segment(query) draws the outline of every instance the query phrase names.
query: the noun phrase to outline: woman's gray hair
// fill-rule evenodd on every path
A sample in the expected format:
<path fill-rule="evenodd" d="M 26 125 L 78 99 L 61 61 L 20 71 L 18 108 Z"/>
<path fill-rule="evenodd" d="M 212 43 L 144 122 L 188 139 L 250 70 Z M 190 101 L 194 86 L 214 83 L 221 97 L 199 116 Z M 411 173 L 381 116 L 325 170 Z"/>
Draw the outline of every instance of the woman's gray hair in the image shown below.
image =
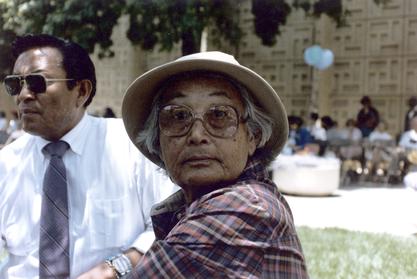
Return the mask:
<path fill-rule="evenodd" d="M 178 74 L 163 82 L 163 84 L 158 89 L 153 101 L 151 111 L 145 123 L 144 129 L 137 135 L 136 143 L 147 148 L 151 154 L 156 154 L 159 158 L 161 154 L 159 142 L 159 130 L 158 117 L 159 111 L 162 105 L 162 94 L 165 90 L 172 82 L 185 77 L 188 78 L 195 76 L 211 77 L 223 79 L 231 83 L 239 92 L 243 102 L 244 112 L 241 118 L 246 119 L 249 133 L 257 140 L 257 147 L 255 153 L 255 155 L 261 152 L 263 147 L 270 138 L 272 134 L 272 129 L 273 123 L 272 118 L 265 113 L 259 108 L 246 88 L 239 82 L 223 74 L 213 72 L 201 71 L 195 71 Z M 161 159 L 161 167 L 164 164 Z"/>

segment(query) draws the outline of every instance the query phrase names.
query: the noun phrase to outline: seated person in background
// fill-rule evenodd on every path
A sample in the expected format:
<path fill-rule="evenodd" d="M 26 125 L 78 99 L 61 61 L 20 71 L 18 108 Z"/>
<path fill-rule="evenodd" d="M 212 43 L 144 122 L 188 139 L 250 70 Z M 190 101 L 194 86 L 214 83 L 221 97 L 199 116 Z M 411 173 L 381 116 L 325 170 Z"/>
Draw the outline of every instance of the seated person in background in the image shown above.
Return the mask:
<path fill-rule="evenodd" d="M 304 122 L 302 118 L 298 116 L 288 115 L 289 131 L 289 135 L 288 144 L 292 149 L 293 153 L 304 152 L 308 152 L 308 146 L 313 143 L 313 138 L 307 128 L 303 127 Z"/>
<path fill-rule="evenodd" d="M 401 182 L 402 178 L 408 173 L 412 173 L 417 172 L 417 116 L 416 116 L 412 118 L 411 117 L 409 125 L 410 129 L 402 134 L 397 147 L 394 146 L 392 147 L 386 143 L 381 142 L 380 146 L 384 149 L 389 156 L 390 157 L 385 161 L 389 161 L 388 174 L 392 179 L 397 182 Z"/>
<path fill-rule="evenodd" d="M 413 96 L 409 98 L 407 103 L 409 108 L 408 107 L 408 111 L 406 112 L 404 124 L 404 132 L 408 131 L 410 128 L 410 121 L 413 117 L 417 116 L 417 97 L 415 96 Z"/>
<path fill-rule="evenodd" d="M 365 151 L 366 166 L 369 170 L 369 174 L 375 176 L 372 178 L 376 179 L 375 175 L 382 177 L 385 173 L 389 175 L 394 174 L 396 169 L 398 168 L 397 164 L 396 155 L 396 143 L 392 136 L 387 132 L 387 125 L 385 121 L 381 120 L 375 130 L 371 132 L 368 138 L 368 141 L 364 143 Z"/>
<path fill-rule="evenodd" d="M 204 52 L 186 56 L 158 67 L 142 75 L 130 85 L 123 100 L 122 115 L 129 136 L 142 153 L 166 171 L 170 177 L 182 189 L 152 209 L 151 215 L 157 239 L 132 272 L 134 278 L 308 278 L 302 248 L 296 232 L 291 211 L 283 196 L 279 193 L 276 186 L 268 177 L 267 166 L 281 150 L 287 139 L 288 124 L 284 107 L 277 94 L 267 82 L 253 71 L 240 65 L 232 56 L 219 52 Z"/>
<path fill-rule="evenodd" d="M 341 141 L 343 137 L 341 130 L 338 126 L 338 122 L 333 120 L 330 116 L 323 116 L 321 119 L 321 121 L 322 125 L 326 132 L 326 137 L 328 142 L 334 142 Z"/>
<path fill-rule="evenodd" d="M 407 150 L 417 149 L 417 116 L 413 117 L 410 121 L 410 129 L 402 134 L 399 142 L 399 146 Z"/>
<path fill-rule="evenodd" d="M 379 122 L 379 114 L 378 110 L 374 107 L 373 108 L 372 102 L 369 96 L 365 96 L 361 98 L 360 102 L 362 106 L 360 110 L 357 115 L 356 124 L 357 126 L 360 130 L 364 138 L 368 137 L 371 132 L 375 129 Z"/>
<path fill-rule="evenodd" d="M 322 122 L 317 113 L 311 113 L 310 116 L 310 124 L 307 128 L 307 130 L 308 130 L 315 141 L 325 141 L 327 140 L 326 131 L 323 126 L 322 123 Z"/>
<path fill-rule="evenodd" d="M 374 131 L 373 130 L 369 136 L 369 140 L 370 142 L 383 141 L 389 141 L 393 140 L 393 139 L 392 135 L 387 132 L 387 123 L 383 120 L 381 120 Z"/>
<path fill-rule="evenodd" d="M 345 124 L 345 128 L 341 129 L 340 133 L 340 137 L 345 140 L 347 140 L 351 142 L 358 142 L 362 139 L 362 135 L 360 130 L 356 127 L 356 123 L 354 119 L 348 119 Z"/>
<path fill-rule="evenodd" d="M 327 136 L 326 131 L 322 124 L 320 117 L 319 119 L 319 114 L 317 113 L 312 112 L 311 114 L 310 112 L 310 124 L 307 128 L 307 129 L 310 133 L 313 139 L 313 142 L 318 145 L 319 148 L 318 153 L 319 156 L 323 156 L 326 150 L 327 144 Z"/>
<path fill-rule="evenodd" d="M 362 134 L 360 130 L 356 126 L 355 120 L 351 119 L 348 119 L 345 124 L 345 128 L 341 130 L 340 135 L 342 140 L 344 140 L 348 145 L 340 147 L 340 156 L 344 159 L 357 159 L 362 156 L 362 148 L 361 144 Z"/>

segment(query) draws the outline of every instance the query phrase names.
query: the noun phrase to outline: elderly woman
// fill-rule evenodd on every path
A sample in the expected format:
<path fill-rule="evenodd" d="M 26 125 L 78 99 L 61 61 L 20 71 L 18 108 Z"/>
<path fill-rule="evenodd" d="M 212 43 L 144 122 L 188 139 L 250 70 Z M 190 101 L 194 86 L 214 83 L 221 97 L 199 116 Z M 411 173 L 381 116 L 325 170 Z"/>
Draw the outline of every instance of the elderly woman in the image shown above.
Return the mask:
<path fill-rule="evenodd" d="M 308 278 L 303 252 L 296 232 L 289 206 L 268 176 L 266 166 L 279 153 L 287 138 L 288 126 L 285 110 L 277 94 L 267 82 L 253 71 L 240 65 L 232 56 L 219 52 L 206 52 L 186 56 L 156 68 L 142 75 L 131 84 L 124 97 L 122 109 L 123 119 L 129 136 L 143 154 L 166 171 L 172 180 L 182 189 L 154 208 L 152 213 L 154 230 L 157 238 L 150 249 L 142 258 L 130 275 L 136 278 Z"/>

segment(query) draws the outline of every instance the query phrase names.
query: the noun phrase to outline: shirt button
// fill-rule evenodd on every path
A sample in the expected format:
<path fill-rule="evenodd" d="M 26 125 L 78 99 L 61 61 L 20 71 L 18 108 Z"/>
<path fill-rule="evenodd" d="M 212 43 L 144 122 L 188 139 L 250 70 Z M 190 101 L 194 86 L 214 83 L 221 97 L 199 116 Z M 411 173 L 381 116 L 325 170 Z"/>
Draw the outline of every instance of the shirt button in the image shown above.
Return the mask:
<path fill-rule="evenodd" d="M 177 220 L 179 220 L 183 218 L 183 213 L 177 213 L 176 216 Z"/>

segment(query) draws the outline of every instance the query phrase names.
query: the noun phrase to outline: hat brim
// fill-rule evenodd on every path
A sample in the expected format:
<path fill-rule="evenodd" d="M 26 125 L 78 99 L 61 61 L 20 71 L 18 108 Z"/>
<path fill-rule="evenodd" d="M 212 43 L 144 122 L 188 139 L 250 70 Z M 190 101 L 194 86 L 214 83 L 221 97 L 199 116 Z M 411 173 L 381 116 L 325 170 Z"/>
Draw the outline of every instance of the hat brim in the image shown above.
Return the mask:
<path fill-rule="evenodd" d="M 162 65 L 151 70 L 138 77 L 126 90 L 122 104 L 122 116 L 126 130 L 131 140 L 146 157 L 161 167 L 160 158 L 154 154 L 149 153 L 147 148 L 138 144 L 137 139 L 139 132 L 143 130 L 146 121 L 150 113 L 154 96 L 161 83 L 168 78 L 179 73 L 200 70 L 222 73 L 236 80 L 246 87 L 257 103 L 273 120 L 272 135 L 263 148 L 265 152 L 272 158 L 276 157 L 284 146 L 288 136 L 288 123 L 286 111 L 278 95 L 272 87 L 259 75 L 250 69 L 240 65 L 220 61 L 204 59 L 194 59 L 190 60 L 175 61 Z"/>

